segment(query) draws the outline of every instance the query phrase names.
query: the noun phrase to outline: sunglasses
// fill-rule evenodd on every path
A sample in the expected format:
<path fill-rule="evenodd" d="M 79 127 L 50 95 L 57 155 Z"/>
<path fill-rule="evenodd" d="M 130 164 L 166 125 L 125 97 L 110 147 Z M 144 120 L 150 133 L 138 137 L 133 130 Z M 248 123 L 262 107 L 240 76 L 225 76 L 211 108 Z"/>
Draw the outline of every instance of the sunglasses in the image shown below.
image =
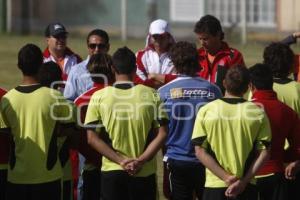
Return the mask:
<path fill-rule="evenodd" d="M 99 43 L 101 44 L 90 43 L 89 45 L 88 43 L 88 47 L 91 49 L 96 49 L 97 46 L 99 48 L 97 49 L 102 49 L 106 48 L 106 44 Z"/>

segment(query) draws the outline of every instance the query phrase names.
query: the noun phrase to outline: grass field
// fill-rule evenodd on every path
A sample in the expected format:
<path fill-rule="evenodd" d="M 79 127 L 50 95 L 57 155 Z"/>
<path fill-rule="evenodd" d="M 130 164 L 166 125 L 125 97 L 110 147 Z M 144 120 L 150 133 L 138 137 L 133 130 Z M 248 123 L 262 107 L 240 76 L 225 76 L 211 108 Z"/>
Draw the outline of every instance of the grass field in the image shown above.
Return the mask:
<path fill-rule="evenodd" d="M 45 48 L 45 38 L 38 36 L 32 36 L 0 35 L 0 87 L 3 87 L 7 89 L 11 89 L 19 84 L 21 80 L 21 74 L 17 67 L 17 54 L 20 48 L 27 43 L 32 43 L 36 44 L 43 49 Z M 251 66 L 257 62 L 261 62 L 263 49 L 267 42 L 262 42 L 251 41 L 247 45 L 243 46 L 235 43 L 231 43 L 231 46 L 240 50 L 244 57 L 247 66 Z M 68 45 L 72 50 L 80 55 L 84 60 L 87 55 L 87 50 L 86 46 L 85 37 L 76 37 L 68 39 Z M 125 45 L 132 49 L 134 52 L 144 47 L 144 39 L 136 40 L 129 40 L 125 43 L 121 41 L 116 39 L 112 39 L 110 53 L 112 54 L 117 48 Z M 161 156 L 159 156 L 158 161 L 159 166 L 158 177 L 160 193 L 160 199 L 164 199 L 161 194 L 161 171 L 162 167 L 161 164 Z M 300 48 L 297 46 L 294 47 L 295 52 L 300 52 Z"/>

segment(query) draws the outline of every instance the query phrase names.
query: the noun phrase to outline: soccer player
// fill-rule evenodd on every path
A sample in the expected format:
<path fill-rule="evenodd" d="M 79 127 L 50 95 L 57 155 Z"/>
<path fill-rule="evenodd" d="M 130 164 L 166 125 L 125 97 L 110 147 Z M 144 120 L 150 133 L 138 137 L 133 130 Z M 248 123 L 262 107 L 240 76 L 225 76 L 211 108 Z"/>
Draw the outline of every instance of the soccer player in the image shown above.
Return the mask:
<path fill-rule="evenodd" d="M 8 160 L 9 156 L 10 140 L 10 136 L 6 134 L 0 134 L 0 200 L 5 200 L 5 196 L 7 180 L 7 176 Z M 4 96 L 6 93 L 6 91 L 4 89 L 0 88 L 0 101 L 3 95 Z"/>
<path fill-rule="evenodd" d="M 94 83 L 93 87 L 78 97 L 74 102 L 80 112 L 81 124 L 84 124 L 84 121 L 87 109 L 88 104 L 92 95 L 97 91 L 107 86 L 112 84 L 114 81 L 114 75 L 112 69 L 112 60 L 109 55 L 104 53 L 95 54 L 90 57 L 87 67 L 88 70 Z M 99 200 L 101 192 L 101 163 L 102 155 L 89 146 L 87 142 L 87 136 L 86 131 L 84 128 L 81 133 L 79 148 L 79 152 L 86 158 L 85 164 L 82 175 L 83 177 L 83 200 Z"/>
<path fill-rule="evenodd" d="M 62 185 L 63 183 L 62 190 L 62 200 L 69 200 L 73 199 L 73 194 L 72 190 L 73 184 L 72 169 L 70 159 L 70 155 L 69 151 L 71 143 L 71 141 L 76 141 L 70 137 L 64 136 L 65 137 L 61 137 L 57 138 L 57 141 L 59 153 L 59 157 L 61 165 L 63 169 L 63 176 L 62 181 L 63 179 Z M 62 71 L 57 63 L 56 63 L 52 61 L 44 63 L 43 63 L 42 67 L 39 69 L 38 76 L 38 82 L 43 86 L 58 90 L 63 86 L 62 81 Z"/>
<path fill-rule="evenodd" d="M 116 81 L 114 85 L 106 87 L 94 93 L 89 104 L 85 121 L 85 125 L 89 127 L 88 134 L 88 141 L 90 145 L 103 155 L 102 164 L 102 179 L 101 190 L 103 199 L 112 200 L 126 199 L 131 200 L 151 200 L 156 199 L 156 161 L 155 156 L 164 142 L 167 134 L 167 117 L 165 112 L 163 111 L 160 99 L 155 90 L 143 85 L 134 85 L 133 80 L 136 70 L 136 59 L 134 53 L 126 47 L 117 49 L 112 58 Z M 95 128 L 99 130 L 101 136 L 107 135 L 110 140 L 110 147 L 97 136 Z"/>
<path fill-rule="evenodd" d="M 287 187 L 286 186 L 284 164 L 284 149 L 285 139 L 289 140 L 291 155 L 297 155 L 300 161 L 300 121 L 297 113 L 285 104 L 279 101 L 276 94 L 273 90 L 273 78 L 271 69 L 266 64 L 256 64 L 249 69 L 251 78 L 251 89 L 253 96 L 252 98 L 254 102 L 263 107 L 270 121 L 272 133 L 272 140 L 271 145 L 270 158 L 257 173 L 257 186 L 259 193 L 260 199 L 265 200 L 281 200 L 288 199 Z"/>
<path fill-rule="evenodd" d="M 67 47 L 67 39 L 68 33 L 65 28 L 63 24 L 59 23 L 50 23 L 46 28 L 45 30 L 45 34 L 47 46 L 43 53 L 44 58 L 44 62 L 47 62 L 52 61 L 58 64 L 63 72 L 62 75 L 63 80 L 66 81 L 67 79 L 68 75 L 73 67 L 75 65 L 81 62 L 82 60 L 79 55 L 75 54 L 72 50 Z"/>
<path fill-rule="evenodd" d="M 294 54 L 290 47 L 284 44 L 280 43 L 272 43 L 264 49 L 263 59 L 264 57 L 264 63 L 270 66 L 272 71 L 274 83 L 273 85 L 273 89 L 277 94 L 278 99 L 293 109 L 298 115 L 300 118 L 300 83 L 288 78 L 292 71 L 292 67 L 294 62 Z M 300 176 L 299 170 L 292 170 L 298 174 L 294 174 L 295 178 L 288 181 L 289 194 L 294 194 L 293 198 L 300 199 L 300 194 L 299 190 L 300 186 Z M 296 169 L 298 165 L 291 164 L 287 169 L 291 168 Z"/>
<path fill-rule="evenodd" d="M 61 186 L 62 170 L 58 159 L 57 138 L 61 132 L 57 129 L 74 126 L 74 121 L 70 105 L 58 91 L 42 86 L 38 83 L 37 77 L 38 71 L 42 64 L 43 58 L 41 50 L 35 45 L 31 44 L 27 44 L 21 48 L 18 54 L 18 66 L 23 74 L 23 80 L 21 84 L 15 88 L 11 90 L 1 99 L 0 108 L 3 123 L 1 123 L 1 131 L 6 130 L 10 128 L 13 139 L 13 145 L 11 150 L 10 161 L 8 171 L 7 199 L 14 200 L 22 199 L 27 200 L 38 200 L 43 199 L 52 200 L 61 198 Z"/>
<path fill-rule="evenodd" d="M 257 193 L 254 184 L 253 178 L 268 156 L 268 148 L 271 138 L 271 131 L 268 119 L 263 110 L 253 103 L 247 101 L 242 98 L 244 94 L 248 89 L 250 79 L 248 70 L 245 67 L 237 66 L 229 69 L 224 80 L 224 86 L 226 90 L 224 98 L 209 103 L 202 107 L 197 115 L 193 132 L 192 140 L 195 145 L 195 149 L 196 155 L 206 168 L 206 179 L 203 200 L 224 200 L 229 198 L 233 198 L 247 200 L 253 200 L 257 199 Z"/>
<path fill-rule="evenodd" d="M 171 196 L 171 200 L 192 200 L 194 192 L 199 200 L 202 198 L 205 179 L 205 172 L 204 167 L 195 156 L 194 146 L 192 144 L 190 140 L 194 125 L 196 114 L 201 107 L 207 103 L 221 97 L 222 95 L 220 89 L 215 85 L 211 84 L 207 81 L 197 76 L 197 72 L 199 71 L 198 60 L 198 53 L 195 45 L 187 42 L 177 42 L 170 50 L 170 56 L 176 70 L 180 75 L 174 80 L 158 89 L 161 98 L 164 102 L 170 120 L 168 136 L 166 142 L 166 153 L 163 160 L 166 162 L 170 172 L 169 176 L 170 180 Z"/>

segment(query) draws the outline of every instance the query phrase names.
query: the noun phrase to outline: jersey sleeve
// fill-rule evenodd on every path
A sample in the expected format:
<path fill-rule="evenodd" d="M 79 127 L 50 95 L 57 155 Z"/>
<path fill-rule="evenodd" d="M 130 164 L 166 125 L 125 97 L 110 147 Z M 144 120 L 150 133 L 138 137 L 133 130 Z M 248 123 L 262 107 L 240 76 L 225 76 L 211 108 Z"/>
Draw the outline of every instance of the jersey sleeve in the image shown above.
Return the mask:
<path fill-rule="evenodd" d="M 5 119 L 4 108 L 4 103 L 5 105 L 3 98 L 2 99 L 0 102 L 0 133 L 6 133 L 7 131 L 8 128 L 9 130 L 9 126 L 7 120 Z"/>
<path fill-rule="evenodd" d="M 3 118 L 3 116 L 1 112 L 0 113 L 0 129 L 2 130 L 8 128 L 8 127 L 5 122 Z"/>
<path fill-rule="evenodd" d="M 165 125 L 169 123 L 169 120 L 168 115 L 165 109 L 165 107 L 158 93 L 155 91 L 153 94 L 155 99 L 157 111 L 155 112 L 157 112 L 155 116 L 157 116 L 157 117 L 154 121 L 155 126 L 153 127 L 158 128 L 160 126 Z"/>
<path fill-rule="evenodd" d="M 86 114 L 85 121 L 85 126 L 87 126 L 91 124 L 98 124 L 102 122 L 101 116 L 99 110 L 100 104 L 98 99 L 101 98 L 97 95 L 93 94 L 89 103 Z"/>
<path fill-rule="evenodd" d="M 76 110 L 75 105 L 67 100 L 58 92 L 56 94 L 56 101 L 52 106 L 53 112 L 55 119 L 61 123 L 65 124 L 68 123 L 75 123 L 76 121 Z"/>
<path fill-rule="evenodd" d="M 271 137 L 272 139 L 270 123 L 268 118 L 266 114 L 263 112 L 262 114 L 261 125 L 258 131 L 258 133 L 256 139 L 256 149 L 258 150 L 262 150 L 267 148 L 271 143 Z"/>
<path fill-rule="evenodd" d="M 194 125 L 194 127 L 191 140 L 192 140 L 192 143 L 196 146 L 200 146 L 204 148 L 206 148 L 207 136 L 207 132 L 204 125 L 203 120 L 205 116 L 205 106 L 201 108 L 197 114 Z"/>
<path fill-rule="evenodd" d="M 296 158 L 300 158 L 300 123 L 300 119 L 297 114 L 293 110 L 289 120 L 291 124 L 291 128 L 288 132 L 287 140 L 288 138 L 289 147 L 288 152 L 291 154 L 287 156 L 289 157 Z"/>

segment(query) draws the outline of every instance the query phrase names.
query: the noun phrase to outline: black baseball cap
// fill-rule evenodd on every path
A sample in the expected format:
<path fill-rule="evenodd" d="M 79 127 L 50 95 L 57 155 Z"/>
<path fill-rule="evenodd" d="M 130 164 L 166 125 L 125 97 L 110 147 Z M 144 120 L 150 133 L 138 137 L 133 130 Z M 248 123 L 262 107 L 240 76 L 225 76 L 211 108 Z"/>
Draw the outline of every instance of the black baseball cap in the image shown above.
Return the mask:
<path fill-rule="evenodd" d="M 58 23 L 50 23 L 47 27 L 45 31 L 45 35 L 46 37 L 55 36 L 63 34 L 68 34 L 68 33 L 65 28 L 62 24 L 57 22 Z"/>

